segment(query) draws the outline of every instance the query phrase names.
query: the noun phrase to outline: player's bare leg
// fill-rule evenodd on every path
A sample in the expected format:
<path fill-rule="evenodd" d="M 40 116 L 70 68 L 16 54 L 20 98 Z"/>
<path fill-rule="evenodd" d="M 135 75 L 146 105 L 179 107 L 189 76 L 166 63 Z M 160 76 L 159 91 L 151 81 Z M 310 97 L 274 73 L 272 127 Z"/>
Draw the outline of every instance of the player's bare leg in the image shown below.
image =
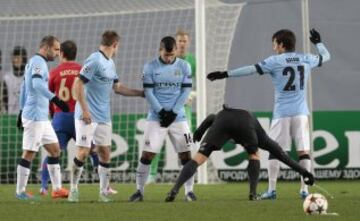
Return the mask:
<path fill-rule="evenodd" d="M 51 194 L 52 198 L 67 198 L 69 193 L 70 192 L 66 189 L 62 187 L 61 171 L 59 162 L 60 152 L 60 148 L 58 143 L 54 143 L 50 144 L 45 144 L 44 147 L 47 151 L 49 153 L 47 166 L 49 173 L 50 178 L 52 185 L 52 192 Z"/>
<path fill-rule="evenodd" d="M 148 178 L 150 171 L 150 167 L 152 159 L 155 157 L 156 153 L 148 152 L 143 150 L 141 158 L 138 165 L 136 173 L 136 187 L 137 189 L 135 193 L 130 196 L 129 201 L 130 202 L 143 201 L 144 189 L 144 187 Z"/>

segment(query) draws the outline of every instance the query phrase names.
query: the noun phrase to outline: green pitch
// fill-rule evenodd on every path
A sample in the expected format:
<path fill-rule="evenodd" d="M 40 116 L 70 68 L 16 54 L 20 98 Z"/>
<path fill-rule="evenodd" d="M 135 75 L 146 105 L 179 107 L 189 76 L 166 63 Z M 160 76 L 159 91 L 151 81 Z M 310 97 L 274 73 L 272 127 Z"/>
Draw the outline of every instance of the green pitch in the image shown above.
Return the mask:
<path fill-rule="evenodd" d="M 106 204 L 97 202 L 98 185 L 80 185 L 80 203 L 75 204 L 69 203 L 65 200 L 52 200 L 49 196 L 39 197 L 39 201 L 25 202 L 16 200 L 14 196 L 15 185 L 0 185 L 0 219 L 5 221 L 20 220 L 52 221 L 59 220 L 68 221 L 72 220 L 81 221 L 104 221 L 111 220 L 122 221 L 139 220 L 150 221 L 155 220 L 186 221 L 237 220 L 259 220 L 264 221 L 277 220 L 359 220 L 360 214 L 360 181 L 329 181 L 317 183 L 325 188 L 334 195 L 335 199 L 328 198 L 329 204 L 329 212 L 338 212 L 339 216 L 330 216 L 322 217 L 304 215 L 302 208 L 302 202 L 299 198 L 298 191 L 299 183 L 279 183 L 278 190 L 278 199 L 274 201 L 266 201 L 248 202 L 247 197 L 248 188 L 247 183 L 220 184 L 212 185 L 198 185 L 194 187 L 198 197 L 198 202 L 184 203 L 183 189 L 174 203 L 164 203 L 163 200 L 171 185 L 159 184 L 147 186 L 146 190 L 145 201 L 138 203 L 128 203 L 127 198 L 133 193 L 135 186 L 131 185 L 113 184 L 113 187 L 119 190 L 119 194 L 113 196 L 115 202 Z M 34 193 L 38 193 L 39 185 L 31 185 L 28 189 Z M 259 190 L 264 190 L 267 184 L 265 182 L 260 184 Z M 311 192 L 321 192 L 312 187 Z"/>

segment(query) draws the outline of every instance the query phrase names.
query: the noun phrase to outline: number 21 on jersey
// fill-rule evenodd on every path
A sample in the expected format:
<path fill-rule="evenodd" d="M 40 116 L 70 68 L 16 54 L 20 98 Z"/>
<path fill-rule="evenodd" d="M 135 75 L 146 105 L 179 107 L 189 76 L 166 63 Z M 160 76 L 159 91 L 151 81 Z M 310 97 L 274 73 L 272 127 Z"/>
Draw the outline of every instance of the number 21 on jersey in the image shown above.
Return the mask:
<path fill-rule="evenodd" d="M 296 66 L 296 70 L 291 66 L 285 67 L 283 70 L 283 76 L 289 76 L 288 80 L 284 88 L 283 87 L 283 91 L 295 91 L 296 89 L 296 84 L 295 86 L 294 81 L 297 73 L 298 74 L 300 75 L 299 82 L 300 80 L 300 90 L 303 90 L 304 88 L 304 66 L 300 65 L 301 66 Z"/>

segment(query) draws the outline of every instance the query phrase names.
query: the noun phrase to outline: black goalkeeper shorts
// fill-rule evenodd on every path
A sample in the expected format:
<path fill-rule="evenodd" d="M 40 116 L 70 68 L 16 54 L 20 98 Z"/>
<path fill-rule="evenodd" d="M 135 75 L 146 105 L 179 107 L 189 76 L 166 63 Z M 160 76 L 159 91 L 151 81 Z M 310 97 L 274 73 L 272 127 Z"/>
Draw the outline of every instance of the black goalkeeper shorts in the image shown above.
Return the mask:
<path fill-rule="evenodd" d="M 225 108 L 217 114 L 216 118 L 203 140 L 202 143 L 211 144 L 206 146 L 212 146 L 213 150 L 220 150 L 225 143 L 230 139 L 232 139 L 237 143 L 242 145 L 246 150 L 250 154 L 257 152 L 259 143 L 259 138 L 261 139 L 266 135 L 264 131 L 255 117 L 249 112 L 245 110 L 239 109 L 233 109 Z"/>

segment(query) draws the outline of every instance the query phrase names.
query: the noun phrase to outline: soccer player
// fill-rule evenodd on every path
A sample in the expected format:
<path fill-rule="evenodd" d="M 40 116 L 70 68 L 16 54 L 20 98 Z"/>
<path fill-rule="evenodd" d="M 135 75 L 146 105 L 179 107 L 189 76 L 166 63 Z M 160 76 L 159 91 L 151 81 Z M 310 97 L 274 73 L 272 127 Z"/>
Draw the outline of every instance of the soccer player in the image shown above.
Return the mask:
<path fill-rule="evenodd" d="M 319 55 L 296 53 L 295 48 L 296 39 L 294 33 L 289 30 L 279 30 L 272 36 L 273 48 L 277 55 L 271 56 L 257 64 L 243 67 L 233 70 L 221 72 L 215 72 L 208 74 L 208 80 L 214 80 L 229 77 L 237 77 L 249 75 L 257 72 L 261 75 L 266 74 L 270 74 L 275 90 L 275 100 L 273 114 L 269 136 L 280 144 L 286 151 L 290 151 L 291 145 L 291 139 L 293 139 L 296 145 L 300 165 L 309 170 L 311 169 L 310 152 L 309 119 L 308 118 L 309 112 L 306 99 L 307 85 L 309 75 L 312 68 L 319 67 L 325 62 L 330 61 L 330 55 L 321 40 L 320 34 L 313 28 L 310 32 L 310 40 L 317 48 Z M 268 170 L 269 176 L 269 187 L 267 192 L 263 193 L 262 199 L 276 199 L 276 183 L 280 165 L 279 161 L 270 153 Z M 301 178 L 301 183 L 300 196 L 304 199 L 308 194 L 308 187 Z"/>
<path fill-rule="evenodd" d="M 203 135 L 210 126 L 208 132 L 202 141 L 198 153 L 183 168 L 174 186 L 168 194 L 165 200 L 166 202 L 170 202 L 174 201 L 176 196 L 184 182 L 186 182 L 196 171 L 198 166 L 202 164 L 208 159 L 212 152 L 220 150 L 225 143 L 230 139 L 234 140 L 237 144 L 241 144 L 245 148 L 249 155 L 248 176 L 249 174 L 250 189 L 249 200 L 258 200 L 256 193 L 260 168 L 260 163 L 258 153 L 258 147 L 268 151 L 275 157 L 295 170 L 303 176 L 306 183 L 310 185 L 314 184 L 314 179 L 313 175 L 290 158 L 275 141 L 268 137 L 258 121 L 251 113 L 245 110 L 228 108 L 224 106 L 224 109 L 220 111 L 217 115 L 212 114 L 208 116 L 194 133 L 193 137 L 194 141 L 200 141 Z"/>
<path fill-rule="evenodd" d="M 17 167 L 17 174 L 16 197 L 24 201 L 33 197 L 25 191 L 30 173 L 30 166 L 33 159 L 40 146 L 44 146 L 49 154 L 48 159 L 48 168 L 52 184 L 52 198 L 63 198 L 68 196 L 68 190 L 62 188 L 60 167 L 59 162 L 60 150 L 58 140 L 53 128 L 48 118 L 49 112 L 49 100 L 65 112 L 69 111 L 67 104 L 54 94 L 48 90 L 48 70 L 47 61 L 53 61 L 59 55 L 60 43 L 58 39 L 53 36 L 46 36 L 41 40 L 39 52 L 30 59 L 25 69 L 25 81 L 22 87 L 20 97 L 22 110 L 20 110 L 17 124 L 20 130 L 24 126 L 23 141 L 23 151 L 21 159 Z"/>
<path fill-rule="evenodd" d="M 192 88 L 192 79 L 190 65 L 185 61 L 176 57 L 176 42 L 174 38 L 169 35 L 161 39 L 160 46 L 160 56 L 145 64 L 144 69 L 144 78 L 143 83 L 146 99 L 150 105 L 144 133 L 145 144 L 136 172 L 136 191 L 129 199 L 130 202 L 143 201 L 144 191 L 144 186 L 149 174 L 151 161 L 160 150 L 166 136 L 168 133 L 183 166 L 191 159 L 191 152 L 190 152 L 192 141 L 190 131 L 186 119 L 184 107 Z M 186 185 L 185 193 L 187 201 L 192 201 L 196 200 L 196 196 L 192 191 L 193 181 L 193 177 L 190 178 Z"/>
<path fill-rule="evenodd" d="M 65 152 L 69 141 L 76 138 L 75 132 L 74 115 L 75 105 L 76 101 L 73 92 L 73 85 L 81 69 L 81 65 L 75 62 L 77 51 L 77 47 L 74 41 L 68 40 L 60 44 L 60 64 L 50 72 L 49 83 L 49 90 L 54 93 L 64 101 L 66 102 L 70 110 L 69 112 L 64 112 L 59 108 L 54 105 L 50 104 L 50 115 L 53 117 L 52 124 L 58 138 L 61 150 Z M 47 167 L 48 157 L 45 157 L 42 165 L 41 178 L 41 184 L 40 195 L 47 195 L 48 189 L 49 173 Z M 94 167 L 98 167 L 98 157 L 96 151 L 92 151 L 90 153 Z M 109 186 L 109 190 L 112 194 L 114 191 Z"/>
<path fill-rule="evenodd" d="M 78 185 L 83 169 L 83 165 L 89 154 L 92 142 L 95 144 L 99 155 L 99 164 L 98 171 L 100 182 L 99 202 L 108 202 L 112 200 L 108 197 L 107 186 L 109 186 L 110 176 L 110 160 L 112 129 L 110 107 L 110 98 L 112 89 L 118 94 L 129 96 L 143 96 L 143 91 L 128 88 L 124 84 L 120 83 L 112 57 L 116 55 L 119 47 L 120 36 L 114 31 L 108 30 L 103 33 L 99 50 L 93 53 L 87 58 L 78 78 L 75 82 L 74 90 L 77 98 L 77 102 L 75 108 L 76 145 L 78 149 L 71 172 L 71 190 L 68 199 L 71 202 L 79 202 L 79 194 Z"/>
<path fill-rule="evenodd" d="M 177 48 L 177 57 L 182 59 L 186 61 L 190 64 L 193 82 L 193 89 L 195 84 L 194 85 L 196 66 L 195 57 L 189 52 L 188 51 L 190 43 L 190 38 L 189 33 L 184 30 L 179 29 L 176 33 L 176 38 L 175 36 Z M 188 99 L 186 103 L 185 104 L 185 112 L 188 123 L 190 129 L 191 131 L 192 125 L 192 107 L 193 99 L 195 98 L 196 94 L 195 90 L 193 90 L 190 94 Z M 150 172 L 149 179 L 148 177 L 147 184 L 152 183 L 156 181 L 157 171 L 158 173 L 158 165 L 160 157 L 160 153 L 154 157 L 154 158 L 151 163 Z"/>

